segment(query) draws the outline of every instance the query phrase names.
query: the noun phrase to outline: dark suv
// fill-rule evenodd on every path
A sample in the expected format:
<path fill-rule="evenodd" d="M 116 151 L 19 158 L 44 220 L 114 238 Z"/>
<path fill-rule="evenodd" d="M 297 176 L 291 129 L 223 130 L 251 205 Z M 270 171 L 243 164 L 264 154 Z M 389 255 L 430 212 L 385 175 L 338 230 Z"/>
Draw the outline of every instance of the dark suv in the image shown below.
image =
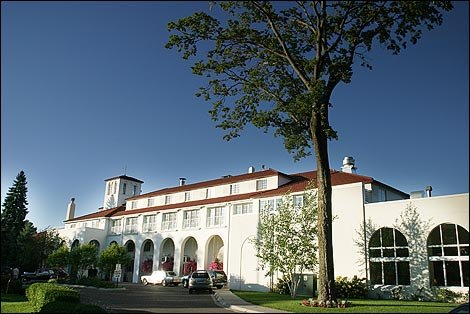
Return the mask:
<path fill-rule="evenodd" d="M 213 286 L 218 287 L 216 288 L 221 289 L 227 282 L 227 277 L 224 271 L 222 270 L 209 270 L 208 273 L 209 273 L 211 277 L 213 282 Z"/>

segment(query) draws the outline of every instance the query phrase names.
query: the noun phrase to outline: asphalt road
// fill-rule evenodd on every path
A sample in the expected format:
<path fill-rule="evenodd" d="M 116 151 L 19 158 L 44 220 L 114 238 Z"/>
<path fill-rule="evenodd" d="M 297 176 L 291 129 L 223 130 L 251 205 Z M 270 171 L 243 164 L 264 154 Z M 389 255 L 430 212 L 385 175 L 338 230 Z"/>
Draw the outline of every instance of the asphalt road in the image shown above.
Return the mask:
<path fill-rule="evenodd" d="M 125 290 L 82 288 L 77 288 L 80 292 L 81 303 L 97 304 L 112 313 L 212 313 L 234 313 L 215 304 L 213 296 L 206 291 L 196 292 L 190 295 L 187 289 L 182 287 L 181 285 L 176 287 L 172 286 L 163 287 L 160 285 L 155 285 L 129 284 L 127 283 L 120 286 L 126 287 Z"/>

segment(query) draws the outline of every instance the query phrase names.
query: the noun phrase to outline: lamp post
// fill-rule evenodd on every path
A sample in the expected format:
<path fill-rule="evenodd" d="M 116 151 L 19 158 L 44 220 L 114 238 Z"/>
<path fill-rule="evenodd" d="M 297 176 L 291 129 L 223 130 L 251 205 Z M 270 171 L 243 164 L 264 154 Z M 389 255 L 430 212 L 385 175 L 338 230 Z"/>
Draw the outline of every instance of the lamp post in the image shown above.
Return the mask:
<path fill-rule="evenodd" d="M 244 239 L 240 248 L 240 253 L 239 270 L 239 290 L 241 290 L 241 281 L 242 265 L 242 253 L 243 247 L 246 241 L 251 237 L 253 237 L 253 235 L 251 235 Z"/>

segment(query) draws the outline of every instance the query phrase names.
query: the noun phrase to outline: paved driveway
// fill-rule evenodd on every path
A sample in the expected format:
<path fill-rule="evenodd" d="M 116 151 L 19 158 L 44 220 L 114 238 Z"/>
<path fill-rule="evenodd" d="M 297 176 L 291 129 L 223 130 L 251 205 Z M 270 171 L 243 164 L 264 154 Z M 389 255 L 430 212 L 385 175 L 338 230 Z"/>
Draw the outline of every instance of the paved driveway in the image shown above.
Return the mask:
<path fill-rule="evenodd" d="M 163 287 L 159 285 L 154 285 L 130 284 L 126 283 L 121 285 L 125 290 L 82 288 L 78 288 L 82 302 L 100 305 L 110 312 L 141 313 L 234 313 L 230 311 L 220 307 L 214 303 L 213 295 L 203 292 L 198 292 L 190 295 L 187 290 L 181 286 L 175 287 L 171 286 Z"/>

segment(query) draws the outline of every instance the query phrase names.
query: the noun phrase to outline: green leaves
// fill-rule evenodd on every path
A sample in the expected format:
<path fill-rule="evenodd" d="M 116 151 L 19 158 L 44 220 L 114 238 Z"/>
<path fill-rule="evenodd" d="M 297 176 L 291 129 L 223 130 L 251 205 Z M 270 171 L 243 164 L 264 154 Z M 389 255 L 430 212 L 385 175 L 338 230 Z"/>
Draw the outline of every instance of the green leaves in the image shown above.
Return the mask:
<path fill-rule="evenodd" d="M 228 1 L 211 3 L 211 7 L 217 5 L 226 16 L 218 20 L 206 13 L 200 12 L 168 24 L 168 28 L 172 33 L 165 47 L 178 49 L 184 59 L 199 55 L 204 56 L 193 64 L 192 70 L 195 75 L 208 77 L 208 83 L 195 95 L 213 103 L 209 112 L 213 120 L 218 122 L 217 127 L 227 131 L 223 139 L 230 140 L 239 136 L 245 125 L 250 123 L 266 132 L 273 128 L 274 135 L 283 137 L 286 149 L 293 154 L 296 160 L 310 155 L 312 147 L 310 119 L 314 111 L 322 110 L 321 124 L 316 124 L 327 138 L 336 140 L 337 134 L 328 122 L 328 108 L 333 90 L 341 82 L 350 84 L 353 74 L 352 65 L 358 60 L 362 66 L 372 69 L 366 54 L 378 43 L 396 55 L 410 43 L 415 44 L 421 37 L 423 28 L 431 29 L 442 22 L 442 12 L 452 9 L 451 2 L 431 1 L 358 1 L 274 3 L 257 1 L 253 2 Z M 323 84 L 323 90 L 319 94 L 318 83 Z"/>
<path fill-rule="evenodd" d="M 260 264 L 263 269 L 267 269 L 268 273 L 280 272 L 290 281 L 289 286 L 291 291 L 291 295 L 295 295 L 298 282 L 294 277 L 295 274 L 301 274 L 307 270 L 313 271 L 317 262 L 316 251 L 317 253 L 317 216 L 316 195 L 312 190 L 313 185 L 310 185 L 302 195 L 302 203 L 295 203 L 293 198 L 289 193 L 282 197 L 282 199 L 276 200 L 276 205 L 272 204 L 260 209 L 260 221 L 258 227 L 258 238 L 253 241 L 257 250 L 257 255 L 260 259 Z"/>

